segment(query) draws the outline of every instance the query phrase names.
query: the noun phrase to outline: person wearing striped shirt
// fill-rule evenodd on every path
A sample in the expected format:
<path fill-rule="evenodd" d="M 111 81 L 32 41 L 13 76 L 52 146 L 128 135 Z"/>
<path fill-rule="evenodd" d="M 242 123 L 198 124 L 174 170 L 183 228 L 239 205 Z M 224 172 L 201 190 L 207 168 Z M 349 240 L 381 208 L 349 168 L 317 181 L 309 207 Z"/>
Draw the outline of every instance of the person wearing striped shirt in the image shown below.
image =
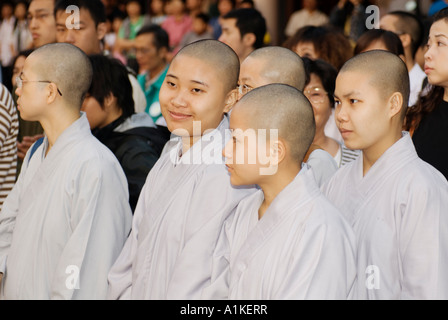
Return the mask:
<path fill-rule="evenodd" d="M 18 125 L 18 116 L 15 104 L 11 94 L 3 84 L 0 84 L 0 211 L 4 201 L 13 187 L 16 181 L 17 159 L 17 147 Z"/>

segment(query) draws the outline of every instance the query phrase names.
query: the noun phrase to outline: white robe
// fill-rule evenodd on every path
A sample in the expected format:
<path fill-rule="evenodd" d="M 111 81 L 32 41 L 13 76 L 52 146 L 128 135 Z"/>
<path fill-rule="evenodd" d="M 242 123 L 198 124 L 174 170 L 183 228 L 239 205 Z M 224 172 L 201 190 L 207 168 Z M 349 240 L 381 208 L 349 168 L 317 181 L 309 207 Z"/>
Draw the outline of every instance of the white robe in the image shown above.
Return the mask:
<path fill-rule="evenodd" d="M 1 299 L 105 299 L 107 291 L 107 274 L 123 247 L 131 227 L 132 215 L 128 202 L 128 191 L 126 178 L 118 162 L 109 149 L 92 136 L 87 118 L 83 115 L 61 134 L 46 156 L 48 145 L 47 137 L 29 161 L 30 151 L 28 152 L 18 181 L 7 198 L 0 214 L 0 272 L 4 273 L 1 291 Z"/>
<path fill-rule="evenodd" d="M 316 184 L 311 170 L 305 165 L 296 177 L 274 200 L 261 219 L 258 219 L 258 210 L 265 196 L 261 190 L 241 201 L 234 216 L 227 220 L 215 252 L 213 284 L 206 290 L 209 299 L 223 299 L 227 298 L 240 300 L 289 299 L 347 299 L 356 280 L 355 236 L 351 228 L 337 209 L 325 198 Z"/>
<path fill-rule="evenodd" d="M 403 137 L 387 150 L 375 163 L 363 178 L 363 156 L 341 168 L 323 188 L 324 193 L 343 213 L 354 229 L 357 238 L 358 258 L 358 275 L 357 298 L 364 299 L 448 299 L 448 183 L 441 173 L 418 157 L 409 134 L 404 132 Z"/>
<path fill-rule="evenodd" d="M 231 186 L 230 177 L 221 154 L 226 141 L 230 138 L 229 123 L 227 115 L 216 130 L 205 135 L 197 142 L 179 159 L 178 153 L 182 146 L 181 141 L 162 156 L 149 173 L 135 210 L 132 231 L 120 256 L 109 274 L 109 299 L 197 299 L 201 297 L 203 287 L 210 283 L 212 256 L 223 222 L 235 209 L 240 200 L 256 190 L 253 188 L 236 188 Z"/>
<path fill-rule="evenodd" d="M 330 179 L 338 169 L 338 165 L 333 157 L 326 151 L 322 149 L 317 149 L 310 153 L 309 157 L 306 163 L 310 166 L 313 172 L 316 183 L 320 187 Z"/>

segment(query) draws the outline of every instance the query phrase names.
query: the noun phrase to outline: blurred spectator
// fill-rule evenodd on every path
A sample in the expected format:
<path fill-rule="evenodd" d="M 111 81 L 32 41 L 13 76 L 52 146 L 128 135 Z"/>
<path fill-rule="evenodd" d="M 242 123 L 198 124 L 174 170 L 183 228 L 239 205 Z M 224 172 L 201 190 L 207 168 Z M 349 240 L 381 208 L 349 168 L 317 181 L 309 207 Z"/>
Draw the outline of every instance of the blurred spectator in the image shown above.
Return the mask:
<path fill-rule="evenodd" d="M 219 41 L 223 42 L 232 48 L 237 54 L 241 62 L 253 51 L 264 46 L 264 39 L 267 29 L 265 19 L 259 11 L 255 9 L 236 9 L 231 11 L 221 18 L 220 20 L 222 31 Z"/>
<path fill-rule="evenodd" d="M 381 18 L 380 23 L 380 28 L 386 30 L 396 33 L 399 37 L 402 43 L 404 49 L 405 61 L 409 73 L 410 81 L 410 86 L 411 90 L 409 100 L 409 106 L 413 106 L 417 102 L 418 96 L 422 89 L 422 85 L 426 75 L 415 60 L 415 56 L 423 38 L 423 26 L 421 21 L 416 15 L 403 11 L 394 11 L 388 13 Z"/>
<path fill-rule="evenodd" d="M 144 111 L 149 114 L 155 123 L 159 125 L 166 126 L 165 120 L 162 116 L 159 100 L 159 92 L 164 80 L 169 67 L 168 63 L 169 43 L 169 37 L 166 31 L 158 25 L 153 24 L 142 28 L 137 35 L 136 40 L 136 55 L 140 73 L 138 77 L 138 81 L 146 96 L 146 107 Z"/>
<path fill-rule="evenodd" d="M 120 55 L 118 51 L 115 47 L 116 39 L 118 38 L 118 34 L 121 26 L 125 18 L 125 14 L 119 13 L 118 14 L 107 16 L 106 24 L 107 28 L 106 34 L 104 38 L 104 48 L 115 57 L 116 52 L 116 58 L 120 58 L 120 59 L 125 65 L 127 61 Z"/>
<path fill-rule="evenodd" d="M 391 52 L 395 54 L 404 60 L 405 60 L 404 51 L 401 40 L 395 33 L 381 29 L 372 29 L 367 31 L 359 37 L 354 50 L 354 55 L 367 51 L 374 50 L 386 50 Z"/>
<path fill-rule="evenodd" d="M 428 16 L 432 16 L 437 12 L 444 8 L 448 7 L 448 1 L 446 0 L 435 0 L 431 5 L 428 11 Z"/>
<path fill-rule="evenodd" d="M 204 13 L 199 13 L 193 18 L 192 30 L 185 35 L 182 40 L 180 44 L 180 49 L 190 43 L 200 40 L 207 39 L 214 39 L 212 34 L 209 30 L 208 26 L 209 20 L 209 16 Z"/>
<path fill-rule="evenodd" d="M 166 18 L 166 14 L 165 10 L 166 0 L 151 0 L 150 7 L 150 19 L 152 24 L 154 24 L 161 25 Z"/>
<path fill-rule="evenodd" d="M 105 36 L 107 31 L 104 5 L 98 0 L 60 0 L 56 3 L 55 10 L 57 33 L 57 42 L 62 43 L 62 42 L 69 43 L 76 46 L 81 49 L 84 53 L 88 55 L 97 53 L 101 53 L 103 49 L 101 41 Z M 66 25 L 71 13 L 66 11 L 66 8 L 70 5 L 76 5 L 79 9 L 79 21 L 72 21 L 73 25 Z"/>
<path fill-rule="evenodd" d="M 255 9 L 255 4 L 253 0 L 238 0 L 237 7 L 238 8 L 251 8 Z"/>
<path fill-rule="evenodd" d="M 30 30 L 28 29 L 27 20 L 27 3 L 25 0 L 17 1 L 14 11 L 14 15 L 16 19 L 14 27 L 12 43 L 12 49 L 14 58 L 19 52 L 32 48 L 32 42 L 32 38 Z"/>
<path fill-rule="evenodd" d="M 104 5 L 100 0 L 59 0 L 56 5 L 55 13 L 57 18 L 58 32 L 58 42 L 65 42 L 70 43 L 78 47 L 88 55 L 93 54 L 108 54 L 104 50 L 102 42 L 106 33 L 106 19 Z M 146 100 L 143 92 L 136 78 L 136 73 L 129 67 L 129 78 L 133 87 L 133 93 L 135 108 L 138 112 L 143 112 L 146 106 Z M 68 28 L 65 22 L 70 14 L 64 10 L 70 5 L 75 5 L 80 9 L 79 20 L 79 25 L 83 27 L 78 30 L 72 27 Z"/>
<path fill-rule="evenodd" d="M 150 19 L 149 15 L 143 14 L 142 11 L 142 7 L 140 1 L 136 0 L 126 0 L 126 10 L 127 16 L 124 20 L 119 30 L 118 36 L 115 44 L 116 50 L 120 52 L 126 59 L 127 65 L 137 72 L 138 68 L 135 59 L 135 54 L 134 41 L 137 34 L 140 29 L 145 25 L 150 23 Z"/>
<path fill-rule="evenodd" d="M 185 0 L 168 0 L 169 14 L 165 20 L 161 25 L 162 28 L 166 30 L 169 36 L 170 45 L 170 49 L 174 56 L 180 48 L 180 43 L 184 35 L 190 31 L 192 26 L 192 19 L 186 12 Z"/>
<path fill-rule="evenodd" d="M 56 23 L 54 14 L 55 0 L 31 0 L 28 10 L 27 16 L 28 26 L 32 35 L 33 41 L 33 48 L 37 48 L 46 44 L 52 43 L 56 42 Z"/>
<path fill-rule="evenodd" d="M 146 176 L 158 159 L 165 142 L 159 135 L 151 118 L 145 113 L 135 113 L 132 95 L 132 88 L 128 78 L 126 67 L 118 60 L 101 55 L 90 55 L 90 59 L 95 77 L 83 103 L 81 110 L 85 112 L 94 136 L 111 150 L 117 158 L 126 176 L 129 190 L 129 201 L 133 212 L 141 190 L 146 180 Z"/>
<path fill-rule="evenodd" d="M 2 71 L 3 79 L 3 83 L 10 92 L 12 89 L 11 80 L 10 82 L 12 71 L 12 61 L 14 57 L 14 53 L 12 49 L 13 35 L 14 28 L 16 20 L 14 16 L 14 6 L 13 2 L 9 1 L 4 1 L 1 5 L 1 13 L 0 34 L 0 62 Z"/>
<path fill-rule="evenodd" d="M 322 26 L 306 26 L 301 28 L 291 37 L 284 42 L 283 46 L 294 51 L 302 57 L 306 57 L 314 60 L 321 59 L 329 63 L 339 70 L 346 61 L 353 56 L 353 49 L 347 37 L 337 30 Z"/>
<path fill-rule="evenodd" d="M 428 40 L 430 27 L 432 22 L 432 18 L 426 18 L 422 20 L 423 31 L 423 35 L 421 43 L 415 55 L 415 60 L 419 65 L 422 70 L 424 70 L 424 54 L 426 53 L 427 49 Z"/>
<path fill-rule="evenodd" d="M 293 36 L 296 31 L 302 27 L 309 25 L 317 26 L 326 25 L 329 21 L 328 16 L 324 13 L 318 10 L 318 0 L 302 0 L 302 4 L 303 8 L 293 13 L 290 17 L 288 21 L 287 25 L 285 29 L 285 33 L 287 37 Z"/>
<path fill-rule="evenodd" d="M 15 184 L 16 179 L 17 157 L 17 149 L 18 121 L 17 109 L 10 93 L 4 85 L 0 84 L 0 160 L 2 165 L 0 167 L 0 211 L 4 201 Z"/>
<path fill-rule="evenodd" d="M 367 30 L 366 23 L 366 19 L 368 18 L 368 14 L 366 12 L 366 7 L 370 4 L 368 0 L 340 0 L 330 13 L 330 23 L 334 26 L 339 28 L 347 37 L 354 42 L 356 42 L 360 35 Z"/>
<path fill-rule="evenodd" d="M 220 19 L 228 13 L 236 8 L 236 0 L 218 0 L 217 7 L 219 15 L 217 16 L 212 16 L 212 17 L 209 23 L 213 30 L 213 33 L 214 39 L 218 39 L 221 35 L 222 31 L 220 21 Z"/>
<path fill-rule="evenodd" d="M 23 161 L 28 150 L 33 143 L 40 138 L 43 137 L 43 129 L 41 125 L 38 121 L 27 121 L 23 119 L 20 115 L 20 111 L 18 111 L 18 117 L 19 125 L 17 147 L 17 176 L 19 175 Z M 26 58 L 33 52 L 33 48 L 32 49 L 19 52 L 15 59 L 13 63 L 13 70 L 12 81 L 13 89 L 12 93 L 14 102 L 17 106 L 17 96 L 15 92 L 17 88 L 16 78 L 21 75 Z"/>
<path fill-rule="evenodd" d="M 193 19 L 198 15 L 196 14 L 204 13 L 204 0 L 186 0 L 186 10 L 192 19 Z"/>

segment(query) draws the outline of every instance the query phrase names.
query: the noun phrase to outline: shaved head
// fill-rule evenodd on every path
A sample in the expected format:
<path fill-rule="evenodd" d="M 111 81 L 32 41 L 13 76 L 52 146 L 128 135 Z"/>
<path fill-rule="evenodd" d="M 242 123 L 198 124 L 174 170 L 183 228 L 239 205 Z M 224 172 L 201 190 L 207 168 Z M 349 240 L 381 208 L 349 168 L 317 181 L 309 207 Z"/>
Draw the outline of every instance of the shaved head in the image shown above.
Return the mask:
<path fill-rule="evenodd" d="M 228 45 L 216 40 L 201 40 L 192 43 L 184 47 L 178 52 L 174 58 L 183 55 L 195 58 L 207 63 L 215 69 L 218 73 L 223 82 L 227 92 L 229 92 L 237 87 L 240 68 L 240 63 L 237 54 Z"/>
<path fill-rule="evenodd" d="M 375 87 L 382 98 L 387 99 L 397 92 L 401 94 L 403 98 L 403 102 L 400 115 L 403 119 L 406 113 L 408 104 L 410 89 L 408 69 L 402 59 L 390 52 L 381 50 L 373 50 L 362 53 L 355 56 L 346 62 L 341 69 L 339 73 L 348 72 L 359 72 L 370 75 L 370 84 Z"/>
<path fill-rule="evenodd" d="M 62 95 L 63 100 L 70 106 L 80 109 L 85 95 L 88 91 L 92 80 L 92 67 L 88 57 L 85 53 L 75 46 L 67 43 L 53 43 L 41 47 L 34 51 L 28 58 L 31 62 L 31 69 L 43 79 L 50 81 L 56 84 Z"/>
<path fill-rule="evenodd" d="M 298 90 L 291 86 L 283 84 L 269 84 L 255 89 L 249 92 L 238 101 L 234 108 L 234 113 L 248 115 L 246 118 L 250 127 L 254 129 L 266 129 L 268 132 L 272 129 L 277 129 L 279 138 L 284 140 L 288 144 L 292 159 L 296 162 L 301 163 L 314 138 L 315 132 L 315 125 L 313 109 L 307 98 Z"/>
<path fill-rule="evenodd" d="M 290 85 L 301 91 L 304 89 L 306 79 L 303 61 L 298 54 L 286 48 L 274 46 L 270 46 L 255 50 L 247 57 L 250 59 L 257 59 L 259 62 L 259 75 L 265 79 L 270 83 L 278 83 Z"/>

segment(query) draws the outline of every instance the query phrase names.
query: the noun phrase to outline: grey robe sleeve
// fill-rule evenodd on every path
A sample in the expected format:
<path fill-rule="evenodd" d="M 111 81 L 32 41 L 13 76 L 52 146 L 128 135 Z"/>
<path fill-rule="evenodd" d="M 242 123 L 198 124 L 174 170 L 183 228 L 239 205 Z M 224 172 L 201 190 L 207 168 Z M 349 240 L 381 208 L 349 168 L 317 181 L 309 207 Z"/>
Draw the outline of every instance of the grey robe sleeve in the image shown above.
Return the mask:
<path fill-rule="evenodd" d="M 354 259 L 356 255 L 352 246 L 349 240 L 348 234 L 342 225 L 337 225 L 322 224 L 318 225 L 307 225 L 302 238 L 300 248 L 293 257 L 293 262 L 289 271 L 278 291 L 272 294 L 273 299 L 290 299 L 294 300 L 298 299 L 323 300 L 344 300 L 349 298 L 355 285 L 356 277 L 356 263 Z"/>
<path fill-rule="evenodd" d="M 203 174 L 198 183 L 194 193 L 201 196 L 194 197 L 189 208 L 184 208 L 189 211 L 189 219 L 186 223 L 185 230 L 190 230 L 184 235 L 185 241 L 182 250 L 178 256 L 168 290 L 167 299 L 199 299 L 202 293 L 202 289 L 209 284 L 212 270 L 212 258 L 224 221 L 232 214 L 239 202 L 248 193 L 231 187 L 226 169 L 221 166 L 210 166 Z"/>
<path fill-rule="evenodd" d="M 210 285 L 204 288 L 200 299 L 214 300 L 223 299 L 228 299 L 229 295 L 230 267 L 230 245 L 229 238 L 230 227 L 233 223 L 234 214 L 225 221 L 225 222 L 220 234 L 213 256 L 212 263 L 212 270 L 210 282 Z"/>
<path fill-rule="evenodd" d="M 138 242 L 138 227 L 146 210 L 145 196 L 148 186 L 148 182 L 146 182 L 141 191 L 140 195 L 134 214 L 132 224 L 132 230 L 119 256 L 110 270 L 108 276 L 108 286 L 107 299 L 112 300 L 127 300 L 131 299 L 132 281 L 132 263 L 136 255 Z"/>
<path fill-rule="evenodd" d="M 422 180 L 418 190 L 414 190 L 410 197 L 403 202 L 401 213 L 402 220 L 399 233 L 400 241 L 400 258 L 402 266 L 401 299 L 448 299 L 448 278 L 447 274 L 448 266 L 448 244 L 447 240 L 448 234 L 448 189 L 446 183 L 437 183 L 440 181 L 432 181 L 433 187 L 426 185 L 431 182 Z"/>
<path fill-rule="evenodd" d="M 27 167 L 26 165 L 28 162 L 30 152 L 29 150 L 24 160 L 24 165 L 22 166 L 21 173 L 11 192 L 10 192 L 3 205 L 2 209 L 0 213 L 0 273 L 5 273 L 6 267 L 6 262 L 8 254 L 9 249 L 11 245 L 12 235 L 14 228 L 20 202 L 19 197 L 23 183 L 24 178 Z"/>
<path fill-rule="evenodd" d="M 95 159 L 84 164 L 80 177 L 75 183 L 72 205 L 72 214 L 70 218 L 73 232 L 65 245 L 58 263 L 51 287 L 51 299 L 105 299 L 107 291 L 107 275 L 111 267 L 121 250 L 130 231 L 132 216 L 128 201 L 127 183 L 119 163 L 102 161 L 101 164 Z"/>

